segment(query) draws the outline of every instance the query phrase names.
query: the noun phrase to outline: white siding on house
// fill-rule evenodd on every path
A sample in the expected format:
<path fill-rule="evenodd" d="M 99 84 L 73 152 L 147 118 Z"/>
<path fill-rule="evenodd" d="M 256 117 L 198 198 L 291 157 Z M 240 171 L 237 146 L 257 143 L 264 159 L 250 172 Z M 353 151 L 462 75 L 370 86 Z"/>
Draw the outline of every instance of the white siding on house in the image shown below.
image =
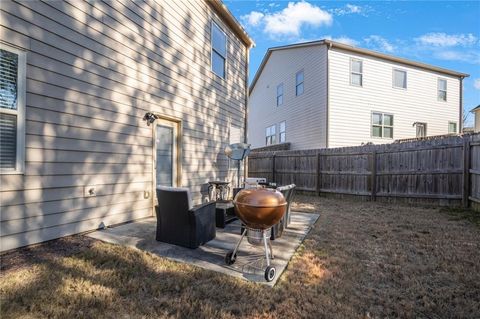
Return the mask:
<path fill-rule="evenodd" d="M 88 1 L 50 2 L 28 1 L 16 3 L 2 2 L 0 14 L 0 40 L 27 51 L 26 139 L 25 175 L 0 175 L 1 251 L 97 228 L 102 224 L 108 225 L 153 215 L 153 126 L 147 127 L 142 118 L 146 112 L 151 111 L 181 120 L 182 177 L 180 186 L 191 188 L 196 204 L 206 195 L 205 182 L 214 179 L 231 179 L 234 171 L 223 151 L 229 140 L 229 133 L 233 127 L 236 135 L 243 136 L 244 128 L 247 51 L 246 47 L 206 2 L 193 0 L 133 2 L 123 0 L 106 2 Z M 226 80 L 220 78 L 210 71 L 210 28 L 212 18 L 228 34 Z M 84 198 L 84 188 L 88 185 L 96 185 L 97 197 Z M 151 194 L 149 198 L 144 197 L 145 190 Z"/>
<path fill-rule="evenodd" d="M 329 52 L 329 147 L 337 147 L 359 145 L 366 142 L 379 143 L 387 143 L 396 139 L 411 138 L 416 137 L 416 129 L 413 125 L 414 121 L 427 123 L 427 135 L 435 135 L 448 134 L 448 122 L 456 122 L 459 128 L 459 88 L 460 82 L 458 78 L 388 61 L 373 57 L 333 48 Z M 371 111 L 377 111 L 394 115 L 394 134 L 393 139 L 378 138 L 371 137 Z M 363 60 L 363 87 L 350 85 L 350 58 Z M 394 68 L 407 71 L 407 89 L 394 88 L 392 84 L 392 72 Z M 447 80 L 447 101 L 441 101 L 437 99 L 437 83 L 438 77 Z"/>
<path fill-rule="evenodd" d="M 318 148 L 325 147 L 326 139 L 326 46 L 312 46 L 310 47 L 273 51 L 269 59 L 257 81 L 249 99 L 248 124 L 248 142 L 252 144 L 253 148 L 265 146 L 265 128 L 276 124 L 277 143 L 279 139 L 279 123 L 286 120 L 286 142 L 291 143 L 292 149 Z M 299 70 L 304 70 L 304 93 L 299 96 L 295 96 L 295 76 Z M 277 86 L 283 82 L 283 104 L 278 107 L 276 103 Z"/>

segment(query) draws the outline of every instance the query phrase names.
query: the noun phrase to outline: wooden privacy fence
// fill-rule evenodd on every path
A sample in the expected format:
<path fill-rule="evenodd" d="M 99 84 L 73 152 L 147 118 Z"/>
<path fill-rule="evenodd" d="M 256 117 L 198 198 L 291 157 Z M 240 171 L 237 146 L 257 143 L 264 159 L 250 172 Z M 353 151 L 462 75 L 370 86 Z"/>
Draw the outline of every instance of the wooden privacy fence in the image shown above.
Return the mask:
<path fill-rule="evenodd" d="M 388 144 L 340 148 L 294 151 L 252 152 L 248 159 L 248 177 L 264 177 L 281 185 L 293 183 L 302 191 L 320 193 L 329 193 L 364 196 L 374 200 L 378 198 L 402 198 L 440 201 L 450 205 L 465 205 L 480 206 L 480 133 L 460 136 L 445 136 Z"/>

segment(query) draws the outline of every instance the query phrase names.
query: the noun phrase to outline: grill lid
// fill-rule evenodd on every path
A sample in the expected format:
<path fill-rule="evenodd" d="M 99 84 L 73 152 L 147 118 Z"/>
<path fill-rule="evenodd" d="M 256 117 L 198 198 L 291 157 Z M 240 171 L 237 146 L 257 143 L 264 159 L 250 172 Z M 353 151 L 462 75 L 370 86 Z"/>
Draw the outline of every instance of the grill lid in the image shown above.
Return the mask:
<path fill-rule="evenodd" d="M 234 204 L 246 205 L 252 207 L 275 207 L 288 205 L 282 193 L 274 189 L 264 188 L 260 188 L 258 189 L 245 189 L 238 193 L 234 200 Z"/>

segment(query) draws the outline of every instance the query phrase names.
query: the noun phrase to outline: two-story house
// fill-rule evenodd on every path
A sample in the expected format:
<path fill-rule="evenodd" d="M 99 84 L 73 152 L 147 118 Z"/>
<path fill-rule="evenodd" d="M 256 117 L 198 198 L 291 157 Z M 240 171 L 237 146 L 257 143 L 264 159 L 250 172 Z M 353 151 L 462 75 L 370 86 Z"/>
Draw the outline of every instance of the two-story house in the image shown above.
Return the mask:
<path fill-rule="evenodd" d="M 411 138 L 462 132 L 462 79 L 469 75 L 453 71 L 327 40 L 309 42 L 272 48 L 267 51 L 250 87 L 248 119 L 248 140 L 254 148 L 288 141 L 293 149 L 306 149 L 360 145 L 364 143 L 388 143 L 398 139 Z"/>
<path fill-rule="evenodd" d="M 188 187 L 196 204 L 201 203 L 208 180 L 233 180 L 234 169 L 224 154 L 225 147 L 232 142 L 243 142 L 245 138 L 246 108 L 248 93 L 248 56 L 252 41 L 220 0 L 134 1 L 2 1 L 0 7 L 0 207 L 1 214 L 0 245 L 1 251 L 153 215 L 156 202 L 154 189 L 158 185 Z M 160 118 L 148 127 L 143 118 L 150 111 Z"/>

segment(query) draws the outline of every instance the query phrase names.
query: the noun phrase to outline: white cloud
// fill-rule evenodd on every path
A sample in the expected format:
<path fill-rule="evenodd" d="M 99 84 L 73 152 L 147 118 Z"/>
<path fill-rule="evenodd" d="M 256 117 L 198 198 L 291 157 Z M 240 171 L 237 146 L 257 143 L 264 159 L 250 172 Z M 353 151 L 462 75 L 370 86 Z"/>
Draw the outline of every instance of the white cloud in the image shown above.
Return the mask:
<path fill-rule="evenodd" d="M 480 90 L 480 78 L 478 78 L 474 80 L 474 85 L 475 89 Z"/>
<path fill-rule="evenodd" d="M 477 44 L 478 39 L 471 33 L 467 34 L 457 34 L 435 33 L 427 33 L 415 39 L 418 42 L 424 45 L 427 45 L 443 47 L 464 46 L 469 46 Z"/>
<path fill-rule="evenodd" d="M 241 17 L 242 22 L 247 26 L 254 27 L 262 25 L 263 27 L 263 31 L 268 34 L 273 38 L 284 36 L 299 36 L 304 26 L 319 27 L 324 25 L 328 26 L 332 24 L 333 18 L 331 14 L 314 5 L 304 1 L 299 2 L 289 2 L 286 8 L 275 12 L 266 12 L 265 14 L 257 11 L 253 11 L 248 14 Z"/>
<path fill-rule="evenodd" d="M 364 39 L 365 43 L 370 47 L 373 49 L 385 52 L 392 53 L 396 49 L 394 45 L 384 38 L 378 35 L 370 35 L 369 37 L 365 38 Z"/>
<path fill-rule="evenodd" d="M 337 42 L 352 46 L 357 46 L 361 43 L 358 41 L 353 39 L 346 36 L 344 36 L 336 37 L 336 38 L 329 35 L 327 35 L 322 38 L 324 39 L 331 40 Z"/>
<path fill-rule="evenodd" d="M 358 41 L 345 36 L 343 36 L 336 38 L 332 38 L 332 41 L 334 41 L 345 44 L 353 46 L 358 46 L 359 44 L 359 42 Z"/>
<path fill-rule="evenodd" d="M 346 4 L 344 7 L 338 8 L 336 8 L 329 11 L 333 13 L 334 14 L 340 16 L 352 14 L 357 14 L 365 16 L 367 16 L 367 13 L 371 11 L 372 9 L 368 6 L 362 6 L 350 4 Z"/>
<path fill-rule="evenodd" d="M 449 50 L 445 50 L 441 49 L 443 50 L 434 50 L 433 53 L 434 57 L 441 60 L 456 61 L 475 64 L 480 64 L 480 53 L 475 51 L 461 51 Z"/>
<path fill-rule="evenodd" d="M 348 4 L 346 5 L 347 11 L 348 9 L 350 13 L 360 13 L 362 10 L 360 6 Z"/>
<path fill-rule="evenodd" d="M 264 14 L 260 12 L 256 11 L 253 11 L 249 13 L 249 14 L 241 16 L 241 20 L 245 25 L 254 27 L 260 24 L 260 23 L 264 16 Z"/>
<path fill-rule="evenodd" d="M 426 54 L 440 60 L 452 61 L 473 64 L 480 64 L 480 52 L 477 46 L 480 42 L 478 38 L 471 33 L 451 34 L 440 32 L 438 33 L 428 33 L 414 39 L 414 43 L 416 47 L 412 49 L 418 51 L 424 55 Z"/>
<path fill-rule="evenodd" d="M 274 35 L 293 35 L 298 36 L 303 25 L 318 27 L 324 25 L 331 25 L 333 18 L 329 13 L 307 2 L 302 1 L 297 3 L 289 2 L 287 7 L 280 11 L 275 13 L 266 15 L 265 20 L 266 25 L 264 31 Z"/>

